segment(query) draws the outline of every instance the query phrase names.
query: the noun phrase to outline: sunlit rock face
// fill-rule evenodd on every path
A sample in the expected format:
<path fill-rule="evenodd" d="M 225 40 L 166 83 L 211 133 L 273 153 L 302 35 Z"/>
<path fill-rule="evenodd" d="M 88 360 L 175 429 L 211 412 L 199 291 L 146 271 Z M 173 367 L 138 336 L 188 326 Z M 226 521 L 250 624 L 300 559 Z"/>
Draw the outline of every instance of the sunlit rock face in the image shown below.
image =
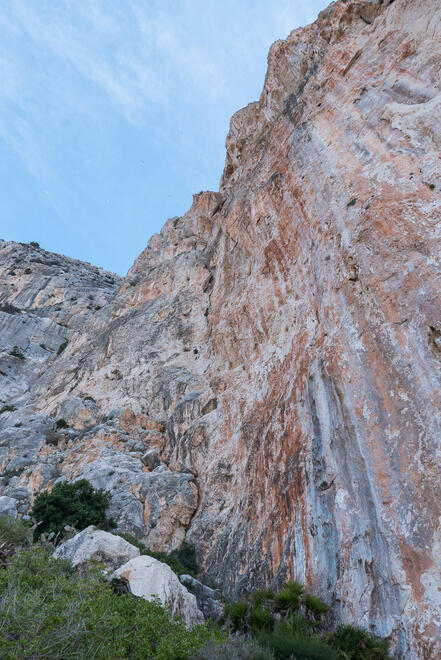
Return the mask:
<path fill-rule="evenodd" d="M 69 280 L 67 288 L 33 268 L 25 276 L 24 247 L 3 242 L 0 311 L 4 404 L 16 407 L 1 414 L 0 457 L 4 474 L 0 494 L 17 499 L 18 512 L 25 512 L 37 490 L 51 486 L 57 479 L 86 477 L 99 487 L 112 487 L 112 514 L 121 529 L 132 532 L 155 549 L 174 550 L 185 538 L 196 546 L 203 576 L 220 582 L 230 594 L 295 577 L 332 604 L 336 620 L 354 623 L 391 637 L 396 658 L 436 658 L 441 652 L 441 496 L 440 489 L 441 333 L 440 244 L 441 184 L 441 4 L 436 0 L 397 0 L 390 2 L 335 2 L 311 25 L 272 45 L 262 97 L 233 116 L 227 140 L 226 164 L 219 191 L 200 193 L 185 217 L 171 219 L 151 241 L 123 280 L 58 256 Z M 56 288 L 59 317 L 45 298 L 46 315 L 29 313 L 28 294 Z M 22 358 L 10 355 L 13 346 L 24 349 L 16 336 L 31 338 Z M 84 291 L 101 299 L 96 305 L 80 302 Z M 41 358 L 33 337 L 52 349 Z M 19 308 L 19 314 L 3 310 L 8 304 Z M 54 428 L 61 418 L 68 427 Z"/>

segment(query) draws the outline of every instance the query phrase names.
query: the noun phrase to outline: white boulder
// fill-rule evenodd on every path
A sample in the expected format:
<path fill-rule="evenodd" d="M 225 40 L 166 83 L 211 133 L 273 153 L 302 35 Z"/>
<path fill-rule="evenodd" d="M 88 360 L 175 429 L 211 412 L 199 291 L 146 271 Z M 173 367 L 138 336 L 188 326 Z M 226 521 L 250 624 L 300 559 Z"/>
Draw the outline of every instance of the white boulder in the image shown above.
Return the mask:
<path fill-rule="evenodd" d="M 156 596 L 164 607 L 169 610 L 172 616 L 181 616 L 186 626 L 191 627 L 204 621 L 204 617 L 197 605 L 196 597 L 183 586 L 176 575 L 169 566 L 151 557 L 143 555 L 132 559 L 115 571 L 112 576 L 112 580 L 126 583 L 131 593 L 137 596 L 150 600 Z"/>
<path fill-rule="evenodd" d="M 139 556 L 139 549 L 119 536 L 107 532 L 99 529 L 91 525 L 57 547 L 52 555 L 56 558 L 68 559 L 75 566 L 85 565 L 89 560 L 98 560 L 114 568 L 120 566 L 129 560 Z"/>

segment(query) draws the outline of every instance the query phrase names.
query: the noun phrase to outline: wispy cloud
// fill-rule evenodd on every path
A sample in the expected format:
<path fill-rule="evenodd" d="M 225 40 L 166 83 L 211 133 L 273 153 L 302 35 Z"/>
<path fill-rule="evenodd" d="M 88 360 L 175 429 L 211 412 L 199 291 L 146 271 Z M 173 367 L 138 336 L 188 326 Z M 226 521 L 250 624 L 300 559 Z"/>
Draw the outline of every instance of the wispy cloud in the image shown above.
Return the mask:
<path fill-rule="evenodd" d="M 47 61 L 52 79 L 48 90 L 53 96 L 68 83 L 60 77 L 69 75 L 70 69 L 105 96 L 113 111 L 122 115 L 126 121 L 136 124 L 149 123 L 151 106 L 167 108 L 179 98 L 194 102 L 197 93 L 199 102 L 216 103 L 237 92 L 236 70 L 242 67 L 233 65 L 238 53 L 250 64 L 257 56 L 261 58 L 275 36 L 284 36 L 307 14 L 305 1 L 279 0 L 269 10 L 261 0 L 254 4 L 252 12 L 248 1 L 241 6 L 229 0 L 221 7 L 215 2 L 204 3 L 199 0 L 185 0 L 181 3 L 133 0 L 115 0 L 111 3 L 95 0 L 85 3 L 72 3 L 67 0 L 14 0 L 0 18 L 0 30 L 16 37 L 9 40 L 17 46 L 24 41 L 31 57 Z M 29 61 L 15 50 L 8 58 L 16 57 L 15 68 L 6 66 L 3 52 L 2 83 L 0 98 L 7 97 L 22 105 L 24 87 L 16 82 L 36 75 Z M 76 85 L 65 99 L 66 110 L 84 109 L 84 100 L 80 96 L 88 91 Z M 234 17 L 227 27 L 228 14 Z"/>
<path fill-rule="evenodd" d="M 224 73 L 218 65 L 215 58 L 197 45 L 194 33 L 185 30 L 182 26 L 182 15 L 179 17 L 179 11 L 173 15 L 167 14 L 162 10 L 147 10 L 139 3 L 132 2 L 131 7 L 140 27 L 142 38 L 147 48 L 154 49 L 161 64 L 161 69 L 165 77 L 169 79 L 179 78 L 184 85 L 192 91 L 198 90 L 202 98 L 207 98 L 211 101 L 215 101 L 220 98 L 225 89 L 226 81 Z"/>
<path fill-rule="evenodd" d="M 20 0 L 16 0 L 13 11 L 10 12 L 10 20 L 18 23 L 26 32 L 26 36 L 39 48 L 44 49 L 53 59 L 52 67 L 56 68 L 57 64 L 70 65 L 87 81 L 106 94 L 114 109 L 124 115 L 126 120 L 136 122 L 140 117 L 142 108 L 149 103 L 163 103 L 167 101 L 166 87 L 159 78 L 150 63 L 145 60 L 140 44 L 140 33 L 120 12 L 113 13 L 98 8 L 92 4 L 91 11 L 86 15 L 83 8 L 75 11 L 70 3 L 58 2 L 58 12 L 41 10 L 41 6 Z"/>
<path fill-rule="evenodd" d="M 267 50 L 274 39 L 284 37 L 297 25 L 311 21 L 328 0 L 222 0 L 59 0 L 11 0 L 1 6 L 0 21 L 0 158 L 18 158 L 31 179 L 39 185 L 39 193 L 67 226 L 74 216 L 79 236 L 88 235 L 91 206 L 105 218 L 110 213 L 109 190 L 117 189 L 123 201 L 114 200 L 115 235 L 124 209 L 129 208 L 130 220 L 144 226 L 146 197 L 162 197 L 156 189 L 165 179 L 179 203 L 190 196 L 190 187 L 215 186 L 222 169 L 223 145 L 230 115 L 241 106 L 258 98 L 263 81 Z M 160 222 L 169 210 L 159 204 L 148 209 Z M 14 201 L 11 197 L 8 217 L 13 215 Z M 141 186 L 153 188 L 147 196 Z M 34 200 L 38 223 L 39 202 Z"/>

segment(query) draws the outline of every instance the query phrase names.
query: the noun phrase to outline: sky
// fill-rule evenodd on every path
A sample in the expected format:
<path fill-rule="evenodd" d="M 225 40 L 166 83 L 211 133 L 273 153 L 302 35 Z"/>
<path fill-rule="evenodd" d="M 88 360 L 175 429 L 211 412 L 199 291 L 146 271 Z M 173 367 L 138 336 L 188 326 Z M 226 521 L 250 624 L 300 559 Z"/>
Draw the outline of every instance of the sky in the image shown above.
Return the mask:
<path fill-rule="evenodd" d="M 37 241 L 43 248 L 90 262 L 124 276 L 153 233 L 158 232 L 168 217 L 183 215 L 191 204 L 193 193 L 203 190 L 217 190 L 225 159 L 225 139 L 232 113 L 259 97 L 266 69 L 267 51 L 274 40 L 286 37 L 292 29 L 312 22 L 320 11 L 328 5 L 328 0 L 79 0 L 0 0 L 0 238 L 25 242 Z"/>

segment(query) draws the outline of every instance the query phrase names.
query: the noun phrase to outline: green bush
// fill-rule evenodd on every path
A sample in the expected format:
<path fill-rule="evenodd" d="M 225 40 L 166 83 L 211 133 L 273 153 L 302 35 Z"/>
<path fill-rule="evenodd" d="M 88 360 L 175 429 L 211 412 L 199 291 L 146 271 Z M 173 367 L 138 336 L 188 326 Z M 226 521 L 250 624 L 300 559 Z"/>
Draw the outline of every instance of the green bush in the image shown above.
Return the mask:
<path fill-rule="evenodd" d="M 197 573 L 198 568 L 195 559 L 194 548 L 185 542 L 181 549 L 176 550 L 169 554 L 149 550 L 144 544 L 129 533 L 125 533 L 120 535 L 130 543 L 138 548 L 142 555 L 150 556 L 166 564 L 179 576 L 185 574 L 189 574 L 193 576 Z"/>
<path fill-rule="evenodd" d="M 304 617 L 297 617 L 293 616 L 304 602 L 302 596 L 304 589 L 302 585 L 296 582 L 286 582 L 279 592 L 275 593 L 269 589 L 257 591 L 251 594 L 246 595 L 239 601 L 229 603 L 225 608 L 225 616 L 233 631 L 247 633 L 257 636 L 261 632 L 270 632 L 274 626 L 274 622 L 277 617 L 276 612 L 280 612 L 287 621 L 287 625 L 291 627 L 291 634 L 304 629 L 309 630 L 313 624 Z M 323 611 L 324 604 L 318 599 L 311 597 L 310 606 L 318 607 Z M 297 627 L 293 628 L 295 622 Z"/>
<path fill-rule="evenodd" d="M 315 596 L 308 594 L 305 598 L 305 603 L 308 610 L 315 615 L 319 615 L 328 611 L 330 607 L 319 598 Z"/>
<path fill-rule="evenodd" d="M 273 601 L 274 599 L 274 592 L 268 588 L 263 590 L 258 590 L 252 593 L 252 599 L 255 606 L 258 607 Z"/>
<path fill-rule="evenodd" d="M 46 491 L 37 495 L 31 514 L 39 524 L 34 533 L 34 537 L 38 538 L 40 534 L 44 532 L 56 534 L 63 531 L 65 525 L 71 525 L 80 531 L 88 526 L 93 525 L 107 529 L 115 525 L 113 521 L 106 518 L 106 511 L 110 501 L 110 494 L 100 489 L 96 491 L 86 479 L 73 482 L 61 482 L 56 484 L 50 493 Z"/>
<path fill-rule="evenodd" d="M 292 658 L 296 658 L 296 660 L 339 660 L 338 656 L 332 648 L 319 638 L 307 638 L 294 636 L 282 628 L 277 627 L 275 631 L 271 634 L 265 633 L 259 636 L 258 641 L 260 645 L 271 650 L 278 660 L 288 660 Z"/>
<path fill-rule="evenodd" d="M 254 636 L 261 632 L 268 632 L 272 630 L 273 624 L 273 618 L 270 612 L 267 608 L 257 607 L 252 609 L 249 615 L 248 622 L 251 634 Z"/>
<path fill-rule="evenodd" d="M 15 520 L 11 518 L 0 516 L 0 543 L 10 543 L 21 546 L 29 545 L 31 541 L 31 530 L 19 519 Z"/>
<path fill-rule="evenodd" d="M 248 611 L 248 603 L 244 601 L 237 601 L 226 604 L 225 609 L 225 615 L 231 622 L 234 631 L 239 631 L 243 632 L 246 630 L 246 626 Z"/>
<path fill-rule="evenodd" d="M 390 657 L 388 651 L 388 643 L 386 639 L 382 639 L 364 630 L 348 625 L 342 625 L 331 635 L 329 640 L 331 645 L 337 650 L 339 658 L 343 660 L 388 660 Z"/>
<path fill-rule="evenodd" d="M 312 636 L 313 624 L 306 617 L 295 614 L 283 620 L 283 621 L 278 624 L 277 628 L 279 632 L 284 632 L 293 636 L 297 637 L 301 637 L 308 638 Z"/>
<path fill-rule="evenodd" d="M 97 569 L 89 569 L 79 573 L 66 562 L 53 559 L 41 547 L 35 546 L 29 550 L 20 551 L 11 560 L 7 568 L 0 572 L 0 610 L 1 656 L 3 660 L 17 660 L 21 658 L 58 658 L 112 660 L 124 659 L 183 660 L 190 657 L 211 640 L 224 641 L 225 634 L 204 624 L 188 630 L 181 621 L 175 620 L 156 602 L 150 602 L 128 594 L 116 595 Z"/>
<path fill-rule="evenodd" d="M 278 630 L 280 634 L 307 638 L 311 637 L 313 627 L 317 625 L 316 621 L 299 615 L 298 611 L 301 607 L 305 607 L 316 616 L 327 611 L 329 607 L 318 598 L 309 595 L 303 596 L 303 586 L 296 582 L 286 582 L 277 594 L 270 590 L 262 590 L 243 596 L 242 600 L 227 604 L 225 608 L 225 617 L 232 631 L 250 634 L 257 639 L 261 632 L 270 633 L 274 627 L 275 622 L 283 615 L 283 621 L 278 623 Z"/>
<path fill-rule="evenodd" d="M 188 543 L 184 543 L 179 549 L 173 551 L 169 556 L 170 557 L 177 560 L 184 568 L 186 572 L 192 575 L 196 575 L 198 571 L 198 566 L 196 560 L 194 547 Z"/>
<path fill-rule="evenodd" d="M 293 659 L 300 660 L 385 660 L 389 658 L 387 641 L 378 638 L 364 631 L 348 626 L 342 626 L 333 634 L 318 632 L 318 618 L 329 610 L 329 606 L 319 598 L 310 594 L 304 594 L 303 586 L 296 582 L 286 582 L 278 593 L 265 590 L 242 596 L 241 600 L 227 604 L 225 608 L 225 620 L 231 631 L 249 636 L 262 647 L 271 652 L 276 660 Z"/>
<path fill-rule="evenodd" d="M 254 641 L 239 636 L 230 639 L 222 644 L 211 644 L 203 648 L 194 656 L 195 660 L 274 660 L 274 655 L 270 650 L 262 648 Z"/>
<path fill-rule="evenodd" d="M 172 619 L 157 601 L 150 602 L 127 593 L 117 595 L 97 567 L 88 567 L 80 573 L 67 562 L 53 559 L 41 545 L 37 544 L 28 549 L 21 549 L 5 561 L 6 568 L 0 572 L 0 608 L 1 660 L 16 660 L 23 658 L 121 659 L 126 658 L 145 659 L 258 660 L 389 660 L 387 641 L 376 637 L 366 631 L 349 626 L 340 626 L 333 634 L 316 632 L 317 622 L 299 614 L 305 607 L 316 615 L 326 611 L 327 607 L 321 600 L 312 596 L 302 596 L 303 586 L 293 582 L 285 584 L 277 595 L 267 590 L 250 594 L 239 601 L 226 604 L 225 618 L 237 636 L 227 639 L 227 631 L 205 624 L 188 631 L 181 621 Z M 0 541 L 23 546 L 30 543 L 30 530 L 20 521 L 0 518 Z M 160 553 L 150 553 L 134 538 L 126 535 L 127 539 L 139 547 L 141 551 L 172 564 L 178 561 Z M 88 482 L 76 482 L 89 494 L 93 489 Z M 282 621 L 276 611 L 282 612 Z"/>
<path fill-rule="evenodd" d="M 303 586 L 296 582 L 287 582 L 277 594 L 275 598 L 275 602 L 277 609 L 283 612 L 292 613 L 298 609 L 300 604 L 300 598 L 304 590 Z"/>

